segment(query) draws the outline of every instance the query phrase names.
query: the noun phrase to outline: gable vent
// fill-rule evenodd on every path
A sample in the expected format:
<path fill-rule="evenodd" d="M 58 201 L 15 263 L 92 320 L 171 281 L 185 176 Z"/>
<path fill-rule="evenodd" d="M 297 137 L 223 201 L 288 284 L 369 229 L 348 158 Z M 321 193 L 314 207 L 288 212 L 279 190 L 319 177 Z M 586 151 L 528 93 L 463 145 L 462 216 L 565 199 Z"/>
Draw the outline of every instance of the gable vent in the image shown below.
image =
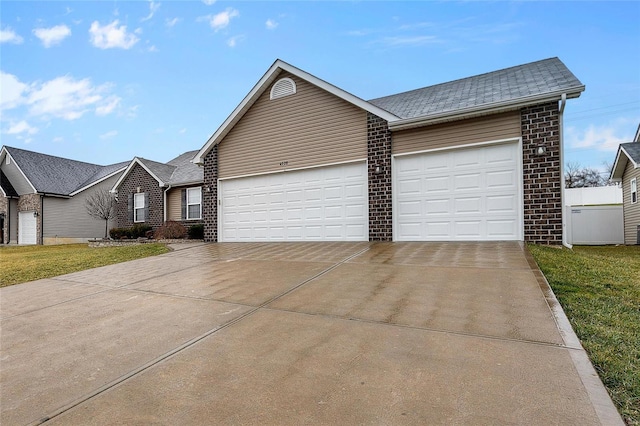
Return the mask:
<path fill-rule="evenodd" d="M 270 94 L 270 99 L 275 99 L 295 94 L 296 92 L 296 84 L 292 79 L 288 78 L 282 78 L 275 83 L 272 87 Z"/>

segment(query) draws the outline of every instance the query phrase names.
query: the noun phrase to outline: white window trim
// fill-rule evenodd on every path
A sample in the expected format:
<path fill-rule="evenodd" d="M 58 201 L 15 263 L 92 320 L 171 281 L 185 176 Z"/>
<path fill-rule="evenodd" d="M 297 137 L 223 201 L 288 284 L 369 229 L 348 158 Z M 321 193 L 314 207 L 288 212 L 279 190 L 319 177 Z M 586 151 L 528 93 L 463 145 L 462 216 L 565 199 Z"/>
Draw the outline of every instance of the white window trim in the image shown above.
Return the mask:
<path fill-rule="evenodd" d="M 631 203 L 635 205 L 638 201 L 637 190 L 637 179 L 633 177 L 630 181 L 630 195 Z M 635 201 L 634 198 L 634 193 L 635 195 Z"/>
<path fill-rule="evenodd" d="M 186 220 L 198 220 L 202 219 L 202 188 L 200 187 L 196 187 L 192 188 L 187 188 L 186 199 Z M 189 191 L 193 191 L 195 190 L 199 191 L 200 201 L 197 203 L 189 203 Z M 189 206 L 199 205 L 199 213 L 198 217 L 190 217 L 189 214 Z"/>
<path fill-rule="evenodd" d="M 145 222 L 144 214 L 145 206 L 144 207 L 145 194 L 143 193 L 134 193 L 133 207 L 134 213 L 134 223 L 141 223 Z M 142 210 L 142 218 L 143 219 L 139 220 L 138 215 L 138 210 Z M 138 205 L 136 200 L 141 199 L 142 206 L 140 208 Z"/>

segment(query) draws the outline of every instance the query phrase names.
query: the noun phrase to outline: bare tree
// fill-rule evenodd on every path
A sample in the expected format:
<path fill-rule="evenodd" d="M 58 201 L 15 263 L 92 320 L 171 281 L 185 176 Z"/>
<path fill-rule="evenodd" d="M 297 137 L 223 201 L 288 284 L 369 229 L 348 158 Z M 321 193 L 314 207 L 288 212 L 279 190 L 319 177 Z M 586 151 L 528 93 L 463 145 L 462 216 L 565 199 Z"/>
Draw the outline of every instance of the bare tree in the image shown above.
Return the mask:
<path fill-rule="evenodd" d="M 104 238 L 107 238 L 108 234 L 108 221 L 115 218 L 116 211 L 115 207 L 116 205 L 116 201 L 112 193 L 105 189 L 101 189 L 96 191 L 87 197 L 85 201 L 85 207 L 88 213 L 91 217 L 105 221 L 105 234 Z"/>
<path fill-rule="evenodd" d="M 583 167 L 577 163 L 570 162 L 566 164 L 565 173 L 565 187 L 568 188 L 596 187 L 608 185 L 608 174 L 605 178 L 602 173 L 597 169 L 588 167 Z"/>

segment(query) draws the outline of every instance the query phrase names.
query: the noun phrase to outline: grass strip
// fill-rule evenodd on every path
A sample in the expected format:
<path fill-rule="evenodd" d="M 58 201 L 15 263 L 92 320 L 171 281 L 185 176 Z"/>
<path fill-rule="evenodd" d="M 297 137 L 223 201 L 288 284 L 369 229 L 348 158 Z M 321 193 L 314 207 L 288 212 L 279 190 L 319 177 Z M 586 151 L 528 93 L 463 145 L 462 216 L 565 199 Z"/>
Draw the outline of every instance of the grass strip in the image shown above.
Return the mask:
<path fill-rule="evenodd" d="M 529 245 L 529 249 L 548 281 L 614 402 L 628 425 L 640 425 L 640 246 L 613 246 L 595 247 L 577 246 L 572 250 L 545 246 Z"/>
<path fill-rule="evenodd" d="M 115 247 L 90 248 L 87 244 L 77 244 L 42 246 L 13 246 L 0 248 L 0 287 L 3 287 L 44 278 L 48 278 L 88 269 L 166 253 L 170 250 L 164 245 L 155 243 Z"/>

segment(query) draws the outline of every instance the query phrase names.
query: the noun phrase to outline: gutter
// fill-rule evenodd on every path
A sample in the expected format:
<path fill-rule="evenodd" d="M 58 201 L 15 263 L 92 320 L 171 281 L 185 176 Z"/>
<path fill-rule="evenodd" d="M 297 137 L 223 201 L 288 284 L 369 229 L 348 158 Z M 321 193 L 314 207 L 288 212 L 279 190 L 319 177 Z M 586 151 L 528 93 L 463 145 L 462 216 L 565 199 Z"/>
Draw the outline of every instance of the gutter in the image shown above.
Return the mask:
<path fill-rule="evenodd" d="M 562 233 L 562 245 L 572 250 L 572 244 L 568 243 L 567 238 L 567 224 L 564 201 L 565 197 L 565 189 L 564 160 L 564 151 L 563 128 L 563 114 L 566 103 L 567 95 L 563 93 L 560 100 L 559 115 L 559 154 L 561 181 L 561 201 Z"/>
<path fill-rule="evenodd" d="M 584 85 L 572 88 L 568 91 L 554 92 L 544 94 L 525 97 L 510 101 L 489 103 L 458 110 L 440 113 L 432 115 L 392 121 L 389 122 L 389 130 L 394 131 L 403 130 L 446 122 L 467 119 L 485 115 L 520 109 L 533 103 L 540 103 L 562 99 L 566 102 L 566 99 L 577 98 L 580 94 L 585 89 Z"/>

